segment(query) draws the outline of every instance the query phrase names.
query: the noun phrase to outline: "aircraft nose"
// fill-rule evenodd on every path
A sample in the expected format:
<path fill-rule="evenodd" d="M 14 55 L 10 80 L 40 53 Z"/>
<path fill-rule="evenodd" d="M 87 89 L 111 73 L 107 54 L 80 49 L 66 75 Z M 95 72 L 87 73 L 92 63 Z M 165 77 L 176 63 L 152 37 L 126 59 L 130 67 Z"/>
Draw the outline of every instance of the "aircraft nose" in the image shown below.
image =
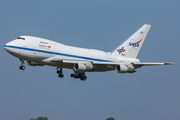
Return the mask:
<path fill-rule="evenodd" d="M 10 54 L 16 56 L 17 56 L 19 52 L 20 51 L 13 48 L 15 48 L 14 45 L 15 47 L 14 41 L 10 41 L 12 42 L 9 42 L 4 45 L 4 49 Z"/>
<path fill-rule="evenodd" d="M 4 48 L 7 52 L 7 49 L 8 45 L 6 44 L 4 46 Z"/>
<path fill-rule="evenodd" d="M 4 45 L 4 48 L 8 53 L 10 49 L 8 49 L 12 47 L 11 43 L 12 43 L 12 41 L 7 43 Z"/>

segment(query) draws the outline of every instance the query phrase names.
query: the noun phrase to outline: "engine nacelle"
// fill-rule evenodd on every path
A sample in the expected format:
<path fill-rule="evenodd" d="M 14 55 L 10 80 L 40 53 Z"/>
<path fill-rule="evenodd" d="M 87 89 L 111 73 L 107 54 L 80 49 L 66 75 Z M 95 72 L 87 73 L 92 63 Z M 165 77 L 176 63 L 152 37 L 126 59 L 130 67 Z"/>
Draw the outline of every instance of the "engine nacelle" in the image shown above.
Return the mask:
<path fill-rule="evenodd" d="M 80 72 L 91 71 L 92 69 L 92 64 L 90 63 L 75 63 L 73 67 L 73 70 L 76 72 Z"/>
<path fill-rule="evenodd" d="M 117 71 L 115 72 L 122 73 L 126 73 L 128 71 L 128 67 L 127 66 L 123 64 L 124 65 L 116 65 L 115 70 Z"/>
<path fill-rule="evenodd" d="M 115 68 L 116 72 L 121 73 L 132 73 L 136 72 L 133 67 L 132 64 L 127 65 L 125 64 L 119 64 L 118 66 L 117 64 Z"/>
<path fill-rule="evenodd" d="M 37 64 L 39 63 L 27 61 L 27 64 L 30 66 L 44 66 L 41 64 Z"/>

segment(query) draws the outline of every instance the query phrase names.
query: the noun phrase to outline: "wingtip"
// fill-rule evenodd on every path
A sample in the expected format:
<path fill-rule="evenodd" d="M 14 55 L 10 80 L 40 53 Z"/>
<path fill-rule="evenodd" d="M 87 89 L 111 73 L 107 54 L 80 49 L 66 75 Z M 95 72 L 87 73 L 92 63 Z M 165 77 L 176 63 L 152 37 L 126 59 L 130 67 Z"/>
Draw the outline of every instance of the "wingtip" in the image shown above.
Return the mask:
<path fill-rule="evenodd" d="M 164 65 L 172 65 L 177 63 L 167 62 L 169 63 L 164 63 Z"/>

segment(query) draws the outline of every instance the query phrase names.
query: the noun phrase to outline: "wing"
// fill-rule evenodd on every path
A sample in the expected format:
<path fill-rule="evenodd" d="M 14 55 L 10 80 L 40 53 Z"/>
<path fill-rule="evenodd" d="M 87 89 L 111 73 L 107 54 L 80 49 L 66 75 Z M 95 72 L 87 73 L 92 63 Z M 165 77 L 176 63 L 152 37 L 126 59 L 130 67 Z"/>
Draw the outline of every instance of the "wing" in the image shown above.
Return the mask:
<path fill-rule="evenodd" d="M 147 63 L 141 62 L 139 63 L 133 63 L 133 65 L 138 66 L 149 66 L 162 65 L 169 65 L 176 64 L 171 62 L 159 63 Z"/>
<path fill-rule="evenodd" d="M 121 64 L 132 64 L 134 66 L 141 66 L 139 67 L 144 66 L 149 66 L 164 65 L 171 65 L 176 63 L 168 62 L 155 63 L 147 62 L 140 62 L 136 63 L 124 62 L 106 62 L 92 61 L 88 61 L 74 60 L 63 59 L 55 58 L 51 58 L 51 61 L 54 62 L 61 62 L 67 64 L 83 63 L 92 63 L 94 65 L 100 65 L 115 66 Z"/>
<path fill-rule="evenodd" d="M 79 60 L 75 60 L 63 59 L 55 58 L 51 58 L 51 62 L 60 62 L 65 64 L 69 64 L 82 63 L 91 63 L 88 61 Z"/>
<path fill-rule="evenodd" d="M 101 71 L 101 72 L 105 71 L 116 70 L 116 72 L 121 73 L 132 73 L 136 72 L 135 69 L 140 68 L 143 66 L 147 66 L 162 65 L 168 65 L 175 64 L 170 62 L 162 63 L 150 63 L 140 62 L 136 63 L 124 62 L 109 62 L 93 61 L 89 61 L 73 60 L 63 59 L 55 58 L 51 58 L 51 62 L 56 62 L 58 64 L 62 64 L 69 65 L 72 70 L 73 67 L 73 70 L 77 72 L 92 71 Z"/>

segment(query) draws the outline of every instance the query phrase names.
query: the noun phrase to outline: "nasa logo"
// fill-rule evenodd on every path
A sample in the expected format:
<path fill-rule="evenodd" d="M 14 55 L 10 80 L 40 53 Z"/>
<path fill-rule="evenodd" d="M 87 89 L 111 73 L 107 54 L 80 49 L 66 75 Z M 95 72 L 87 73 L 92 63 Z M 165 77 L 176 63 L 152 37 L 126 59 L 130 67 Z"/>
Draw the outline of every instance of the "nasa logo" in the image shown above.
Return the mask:
<path fill-rule="evenodd" d="M 142 39 L 140 41 L 133 43 L 131 42 L 130 41 L 128 46 L 139 47 L 139 43 L 143 40 Z"/>

